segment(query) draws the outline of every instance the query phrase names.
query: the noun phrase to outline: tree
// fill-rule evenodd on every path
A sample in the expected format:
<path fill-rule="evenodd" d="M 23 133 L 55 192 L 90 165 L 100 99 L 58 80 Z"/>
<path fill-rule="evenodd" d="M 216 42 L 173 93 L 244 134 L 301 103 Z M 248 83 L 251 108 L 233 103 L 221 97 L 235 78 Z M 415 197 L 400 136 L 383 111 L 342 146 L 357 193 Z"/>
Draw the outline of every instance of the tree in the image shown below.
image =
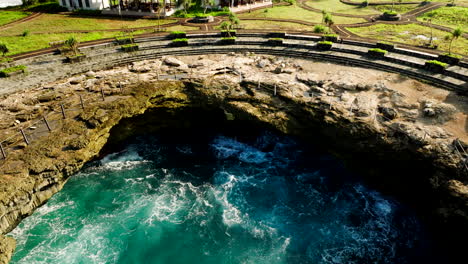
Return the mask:
<path fill-rule="evenodd" d="M 238 17 L 235 14 L 231 12 L 229 15 L 229 20 L 231 28 L 232 30 L 233 28 L 234 25 L 239 25 L 240 21 Z"/>
<path fill-rule="evenodd" d="M 32 5 L 37 3 L 37 0 L 22 0 L 22 2 L 23 6 L 27 6 Z"/>
<path fill-rule="evenodd" d="M 215 4 L 215 1 L 213 0 L 203 0 L 204 4 L 204 13 L 205 15 L 208 8 L 208 6 L 210 6 L 210 10 L 212 10 L 212 8 Z"/>
<path fill-rule="evenodd" d="M 184 9 L 185 14 L 189 13 L 188 12 L 188 10 L 192 4 L 192 0 L 178 0 L 178 5 L 182 5 L 182 6 Z"/>
<path fill-rule="evenodd" d="M 333 19 L 331 15 L 332 14 L 326 13 L 323 18 L 323 22 L 327 25 L 329 33 L 330 31 L 331 33 L 331 27 L 334 23 Z"/>
<path fill-rule="evenodd" d="M 224 31 L 227 31 L 229 36 L 230 36 L 230 23 L 227 21 L 223 21 L 220 25 L 220 29 Z"/>
<path fill-rule="evenodd" d="M 79 42 L 75 37 L 71 36 L 64 42 L 64 46 L 72 51 L 75 56 L 79 55 L 78 54 L 78 46 Z"/>
<path fill-rule="evenodd" d="M 457 39 L 464 34 L 463 33 L 462 28 L 458 27 L 448 34 L 445 38 L 445 40 L 449 40 L 449 49 L 448 53 L 451 54 L 451 50 L 452 42 Z"/>
<path fill-rule="evenodd" d="M 0 43 L 0 51 L 3 55 L 4 58 L 6 54 L 7 53 L 9 52 L 9 50 L 6 44 L 2 43 Z"/>

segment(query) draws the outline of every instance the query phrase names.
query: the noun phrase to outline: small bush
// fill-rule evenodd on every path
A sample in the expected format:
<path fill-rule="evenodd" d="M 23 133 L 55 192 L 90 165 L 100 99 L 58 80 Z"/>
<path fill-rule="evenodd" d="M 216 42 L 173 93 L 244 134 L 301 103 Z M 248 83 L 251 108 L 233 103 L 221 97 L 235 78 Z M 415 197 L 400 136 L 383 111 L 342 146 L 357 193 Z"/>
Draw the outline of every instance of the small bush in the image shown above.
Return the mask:
<path fill-rule="evenodd" d="M 384 41 L 379 41 L 378 44 L 389 45 L 395 45 L 393 43 Z"/>
<path fill-rule="evenodd" d="M 385 12 L 384 10 L 384 15 L 391 16 L 395 16 L 399 14 L 395 11 L 387 10 Z"/>
<path fill-rule="evenodd" d="M 0 57 L 0 63 L 5 63 L 10 62 L 13 60 L 11 58 L 5 57 Z"/>
<path fill-rule="evenodd" d="M 462 56 L 460 55 L 453 54 L 449 53 L 445 53 L 441 55 L 451 57 L 457 59 L 462 59 Z"/>
<path fill-rule="evenodd" d="M 387 52 L 389 51 L 378 48 L 373 48 L 368 50 L 371 52 L 385 54 L 389 53 Z"/>
<path fill-rule="evenodd" d="M 326 31 L 326 27 L 322 25 L 315 25 L 313 31 L 315 33 L 324 33 Z"/>
<path fill-rule="evenodd" d="M 128 52 L 133 51 L 137 51 L 139 48 L 138 44 L 132 43 L 133 44 L 129 44 L 123 45 L 121 46 L 122 50 Z"/>
<path fill-rule="evenodd" d="M 30 33 L 30 31 L 28 30 L 24 30 L 22 34 L 23 37 L 25 37 L 29 35 Z"/>
<path fill-rule="evenodd" d="M 173 43 L 184 42 L 188 42 L 188 39 L 186 38 L 176 38 L 178 39 L 173 39 L 172 41 Z"/>
<path fill-rule="evenodd" d="M 319 41 L 318 44 L 323 45 L 333 45 L 333 42 L 329 41 Z"/>
<path fill-rule="evenodd" d="M 428 60 L 430 61 L 426 61 L 425 64 L 428 65 L 434 65 L 438 67 L 446 68 L 448 65 L 449 64 L 445 63 L 435 60 Z"/>
<path fill-rule="evenodd" d="M 169 34 L 175 35 L 182 34 L 186 34 L 186 32 L 184 31 L 171 31 L 171 33 Z"/>
<path fill-rule="evenodd" d="M 23 65 L 18 65 L 13 67 L 12 67 L 1 70 L 0 71 L 0 77 L 7 77 L 12 73 L 20 71 L 25 72 L 27 67 Z"/>
<path fill-rule="evenodd" d="M 122 49 L 123 47 L 124 49 L 138 46 L 138 44 L 125 44 L 127 45 L 122 45 Z"/>
<path fill-rule="evenodd" d="M 9 49 L 6 44 L 2 43 L 0 43 L 0 54 L 1 52 L 3 56 L 7 55 L 5 54 L 9 52 Z"/>

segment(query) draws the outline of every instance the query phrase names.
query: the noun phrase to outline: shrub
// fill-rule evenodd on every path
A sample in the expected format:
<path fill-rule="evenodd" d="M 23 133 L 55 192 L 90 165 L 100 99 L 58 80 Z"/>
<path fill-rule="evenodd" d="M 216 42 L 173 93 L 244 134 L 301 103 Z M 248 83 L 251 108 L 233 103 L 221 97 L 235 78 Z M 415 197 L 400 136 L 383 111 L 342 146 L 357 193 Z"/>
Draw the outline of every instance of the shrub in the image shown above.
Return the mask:
<path fill-rule="evenodd" d="M 5 63 L 10 62 L 13 60 L 11 58 L 5 57 L 1 57 L 0 59 L 0 63 Z"/>
<path fill-rule="evenodd" d="M 25 37 L 29 35 L 30 33 L 30 31 L 28 30 L 24 30 L 22 34 L 23 37 Z"/>
<path fill-rule="evenodd" d="M 184 31 L 171 31 L 171 33 L 169 34 L 175 35 L 182 34 L 186 34 L 186 32 Z"/>
<path fill-rule="evenodd" d="M 395 16 L 399 14 L 395 11 L 390 10 L 386 10 L 385 12 L 384 10 L 384 15 L 391 16 Z"/>
<path fill-rule="evenodd" d="M 186 38 L 176 38 L 178 39 L 173 39 L 172 41 L 173 43 L 182 42 L 188 42 L 188 39 Z"/>
<path fill-rule="evenodd" d="M 391 45 L 395 45 L 393 43 L 385 41 L 379 41 L 377 44 Z"/>
<path fill-rule="evenodd" d="M 437 60 L 428 60 L 430 61 L 426 61 L 425 64 L 428 65 L 433 65 L 439 67 L 445 68 L 449 65 L 446 63 L 444 63 Z"/>
<path fill-rule="evenodd" d="M 9 50 L 6 44 L 2 43 L 0 43 L 0 51 L 3 55 L 4 57 L 9 51 Z"/>
<path fill-rule="evenodd" d="M 319 41 L 317 44 L 317 48 L 321 50 L 327 50 L 331 49 L 331 48 L 333 44 L 333 42 L 329 41 Z"/>
<path fill-rule="evenodd" d="M 319 41 L 318 44 L 325 45 L 331 45 L 334 43 L 330 41 Z"/>
<path fill-rule="evenodd" d="M 322 25 L 315 25 L 313 31 L 315 33 L 324 33 L 326 31 L 326 27 Z"/>
<path fill-rule="evenodd" d="M 451 57 L 457 59 L 460 59 L 464 56 L 449 53 L 445 53 L 441 55 Z"/>
<path fill-rule="evenodd" d="M 1 70 L 0 71 L 0 77 L 6 77 L 10 76 L 11 73 L 18 72 L 20 71 L 25 72 L 27 67 L 23 65 L 18 65 L 13 67 L 12 67 Z"/>
<path fill-rule="evenodd" d="M 373 48 L 368 50 L 371 52 L 385 54 L 389 53 L 387 52 L 389 51 L 378 48 Z"/>
<path fill-rule="evenodd" d="M 139 48 L 138 44 L 132 43 L 130 44 L 122 45 L 121 47 L 123 51 L 129 52 L 132 51 L 137 51 Z"/>

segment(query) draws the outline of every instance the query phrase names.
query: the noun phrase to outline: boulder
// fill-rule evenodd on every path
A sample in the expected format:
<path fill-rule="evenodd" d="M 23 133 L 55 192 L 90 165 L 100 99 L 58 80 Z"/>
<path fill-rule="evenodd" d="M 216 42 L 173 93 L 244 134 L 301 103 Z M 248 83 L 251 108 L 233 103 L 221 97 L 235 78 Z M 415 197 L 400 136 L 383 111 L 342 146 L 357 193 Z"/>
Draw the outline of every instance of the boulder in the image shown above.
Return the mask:
<path fill-rule="evenodd" d="M 73 85 L 76 85 L 81 83 L 85 78 L 84 76 L 80 76 L 78 77 L 74 77 L 69 80 L 69 83 Z"/>
<path fill-rule="evenodd" d="M 458 111 L 457 110 L 453 105 L 440 102 L 428 99 L 423 99 L 421 102 L 421 106 L 424 116 L 430 118 L 434 121 L 438 123 L 444 123 L 452 119 L 454 114 Z"/>
<path fill-rule="evenodd" d="M 260 68 L 264 68 L 269 66 L 270 65 L 270 61 L 265 59 L 261 59 L 263 60 L 259 60 L 257 63 L 257 67 Z"/>
<path fill-rule="evenodd" d="M 318 75 L 313 73 L 299 73 L 301 74 L 297 74 L 296 78 L 298 81 L 310 86 L 318 86 L 322 87 L 325 82 L 325 81 L 320 79 Z"/>
<path fill-rule="evenodd" d="M 164 63 L 169 66 L 179 67 L 181 66 L 186 64 L 181 61 L 175 58 L 171 57 L 167 57 L 165 58 L 164 59 Z"/>

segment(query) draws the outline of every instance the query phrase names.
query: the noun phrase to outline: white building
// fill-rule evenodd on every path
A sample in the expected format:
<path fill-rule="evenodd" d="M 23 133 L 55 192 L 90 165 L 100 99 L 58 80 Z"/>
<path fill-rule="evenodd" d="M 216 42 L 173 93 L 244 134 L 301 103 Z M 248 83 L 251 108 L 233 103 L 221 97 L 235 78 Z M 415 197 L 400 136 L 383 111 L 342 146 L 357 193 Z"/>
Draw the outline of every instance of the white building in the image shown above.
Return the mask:
<path fill-rule="evenodd" d="M 59 0 L 60 5 L 69 9 L 70 10 L 78 9 L 95 10 L 101 10 L 110 6 L 109 4 L 110 0 Z"/>
<path fill-rule="evenodd" d="M 69 9 L 70 10 L 80 9 L 91 10 L 103 10 L 103 14 L 113 15 L 144 16 L 153 16 L 158 13 L 168 16 L 175 12 L 177 0 L 165 0 L 165 6 L 162 4 L 164 0 L 141 0 L 137 1 L 133 0 L 59 0 L 60 5 Z M 222 7 L 229 7 L 233 12 L 237 12 L 255 8 L 263 8 L 272 5 L 272 0 L 214 0 L 214 6 L 221 8 Z"/>

